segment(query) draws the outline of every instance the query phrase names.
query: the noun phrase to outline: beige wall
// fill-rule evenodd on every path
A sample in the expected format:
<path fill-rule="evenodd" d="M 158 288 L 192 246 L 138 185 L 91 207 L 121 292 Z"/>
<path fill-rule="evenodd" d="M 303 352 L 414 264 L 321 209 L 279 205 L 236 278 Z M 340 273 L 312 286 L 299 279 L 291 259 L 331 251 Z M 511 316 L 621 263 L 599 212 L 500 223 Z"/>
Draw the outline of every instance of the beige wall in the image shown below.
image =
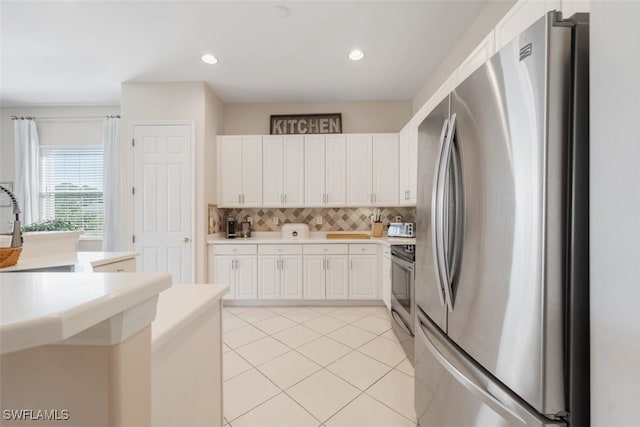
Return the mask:
<path fill-rule="evenodd" d="M 425 84 L 413 100 L 413 113 L 417 112 L 463 61 L 497 24 L 511 7 L 516 3 L 516 0 L 490 0 L 489 2 L 461 37 L 431 76 L 425 76 L 427 79 Z"/>
<path fill-rule="evenodd" d="M 215 147 L 214 135 L 218 133 L 222 115 L 222 104 L 203 82 L 192 83 L 123 83 L 122 88 L 122 124 L 121 131 L 122 145 L 123 189 L 130 189 L 133 183 L 131 142 L 134 123 L 165 121 L 192 121 L 194 125 L 194 152 L 195 163 L 193 171 L 194 187 L 193 214 L 195 219 L 193 236 L 195 268 L 194 273 L 196 282 L 205 283 L 206 270 L 207 199 L 215 194 L 215 190 L 210 190 L 208 179 L 211 173 L 206 170 L 216 167 L 208 162 L 211 157 L 210 143 Z M 122 242 L 131 242 L 130 237 L 133 233 L 132 202 L 129 191 L 123 191 L 123 218 L 129 218 L 128 229 L 123 231 Z"/>
<path fill-rule="evenodd" d="M 205 199 L 207 204 L 217 204 L 217 175 L 216 171 L 217 157 L 217 149 L 216 138 L 218 133 L 221 132 L 224 125 L 224 112 L 225 106 L 216 94 L 207 86 L 205 90 L 205 114 L 206 120 L 205 125 L 206 145 L 205 149 L 206 153 L 205 182 Z"/>
<path fill-rule="evenodd" d="M 239 134 L 269 134 L 270 115 L 287 114 L 336 113 L 342 113 L 343 133 L 367 133 L 398 132 L 408 121 L 412 115 L 412 105 L 410 100 L 400 101 L 365 101 L 314 103 L 273 103 L 251 104 L 225 104 L 224 134 L 230 135 Z"/>

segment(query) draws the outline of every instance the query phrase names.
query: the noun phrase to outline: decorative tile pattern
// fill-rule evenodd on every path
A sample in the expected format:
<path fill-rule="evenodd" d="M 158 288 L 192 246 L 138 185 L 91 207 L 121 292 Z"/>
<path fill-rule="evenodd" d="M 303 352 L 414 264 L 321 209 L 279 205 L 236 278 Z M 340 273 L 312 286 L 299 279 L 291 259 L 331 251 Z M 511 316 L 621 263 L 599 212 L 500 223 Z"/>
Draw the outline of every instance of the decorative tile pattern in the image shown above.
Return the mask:
<path fill-rule="evenodd" d="M 217 232 L 222 231 L 224 218 L 231 216 L 239 220 L 243 220 L 247 217 L 253 217 L 253 231 L 280 231 L 282 223 L 308 223 L 312 231 L 369 231 L 371 227 L 371 222 L 370 218 L 373 213 L 373 208 L 300 208 L 278 209 L 219 209 L 210 204 L 209 215 L 217 215 L 213 221 L 219 228 Z M 397 216 L 401 217 L 403 222 L 415 222 L 415 207 L 393 207 L 391 208 L 381 208 L 382 223 L 394 222 Z M 316 224 L 316 219 L 320 216 L 323 220 L 321 225 Z M 274 226 L 273 217 L 278 217 L 279 224 Z"/>
<path fill-rule="evenodd" d="M 208 234 L 213 234 L 218 233 L 224 231 L 223 220 L 225 217 L 223 214 L 223 210 L 218 208 L 216 205 L 208 204 Z"/>

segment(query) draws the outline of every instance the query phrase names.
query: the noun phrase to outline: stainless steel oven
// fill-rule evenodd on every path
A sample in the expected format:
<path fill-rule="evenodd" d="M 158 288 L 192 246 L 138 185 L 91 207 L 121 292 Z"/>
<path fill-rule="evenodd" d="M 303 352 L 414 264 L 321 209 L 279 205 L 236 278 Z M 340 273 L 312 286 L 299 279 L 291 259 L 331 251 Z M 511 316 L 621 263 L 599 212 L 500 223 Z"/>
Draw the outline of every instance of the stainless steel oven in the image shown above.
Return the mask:
<path fill-rule="evenodd" d="M 391 245 L 391 252 L 392 269 L 391 276 L 391 302 L 392 328 L 399 341 L 412 364 L 414 361 L 414 335 L 415 313 L 415 245 Z"/>

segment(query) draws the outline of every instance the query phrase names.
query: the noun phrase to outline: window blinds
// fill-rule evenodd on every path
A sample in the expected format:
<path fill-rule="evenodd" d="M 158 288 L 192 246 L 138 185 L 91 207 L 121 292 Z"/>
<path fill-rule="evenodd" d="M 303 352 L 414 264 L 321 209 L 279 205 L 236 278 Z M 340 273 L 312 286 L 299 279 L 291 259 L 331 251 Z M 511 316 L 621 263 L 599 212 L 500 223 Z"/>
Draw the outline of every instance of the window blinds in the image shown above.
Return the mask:
<path fill-rule="evenodd" d="M 46 220 L 57 219 L 70 222 L 78 228 L 85 231 L 85 236 L 91 236 L 98 237 L 102 236 L 104 212 L 103 193 L 103 146 L 40 146 L 40 178 L 41 219 Z"/>

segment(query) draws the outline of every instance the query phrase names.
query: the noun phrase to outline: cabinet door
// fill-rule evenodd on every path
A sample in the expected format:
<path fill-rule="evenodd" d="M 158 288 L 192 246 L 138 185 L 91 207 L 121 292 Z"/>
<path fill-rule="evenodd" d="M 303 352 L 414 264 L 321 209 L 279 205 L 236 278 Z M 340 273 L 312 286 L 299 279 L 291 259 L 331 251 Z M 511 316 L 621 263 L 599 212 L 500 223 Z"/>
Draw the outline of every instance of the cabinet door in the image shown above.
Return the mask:
<path fill-rule="evenodd" d="M 326 255 L 326 278 L 325 283 L 326 295 L 326 299 L 345 299 L 349 298 L 349 276 L 347 263 L 349 258 L 345 255 Z"/>
<path fill-rule="evenodd" d="M 398 152 L 399 150 L 399 205 L 405 205 L 408 203 L 409 195 L 409 156 L 409 123 L 399 132 Z"/>
<path fill-rule="evenodd" d="M 418 155 L 418 128 L 416 123 L 412 123 L 409 129 L 409 156 L 408 163 L 409 177 L 408 198 L 406 201 L 408 205 L 415 206 L 417 202 L 417 177 Z"/>
<path fill-rule="evenodd" d="M 373 189 L 374 205 L 379 206 L 397 206 L 399 201 L 398 196 L 398 179 L 399 175 L 398 166 L 398 134 L 374 134 L 372 139 L 373 143 Z"/>
<path fill-rule="evenodd" d="M 304 195 L 304 205 L 315 207 L 323 206 L 325 202 L 325 136 L 321 135 L 306 135 L 304 138 Z"/>
<path fill-rule="evenodd" d="M 222 285 L 229 285 L 228 290 L 224 297 L 226 299 L 231 299 L 235 298 L 235 293 L 234 278 L 235 274 L 234 263 L 234 256 L 214 256 L 213 259 L 212 271 L 210 271 L 211 279 L 211 283 Z"/>
<path fill-rule="evenodd" d="M 349 299 L 373 299 L 377 298 L 376 255 L 355 255 L 350 257 L 349 294 Z"/>
<path fill-rule="evenodd" d="M 346 137 L 343 135 L 327 135 L 325 141 L 325 203 L 326 206 L 342 207 L 347 206 L 347 174 L 346 170 L 347 166 L 347 150 Z"/>
<path fill-rule="evenodd" d="M 235 285 L 235 297 L 238 299 L 257 299 L 257 256 L 235 256 Z"/>
<path fill-rule="evenodd" d="M 242 136 L 242 153 L 241 157 L 242 167 L 242 207 L 262 207 L 262 136 Z M 227 161 L 223 158 L 223 163 Z"/>
<path fill-rule="evenodd" d="M 302 256 L 298 255 L 290 255 L 280 257 L 280 281 L 281 285 L 280 292 L 281 299 L 303 299 L 302 285 L 303 279 L 302 273 L 303 271 L 302 264 Z"/>
<path fill-rule="evenodd" d="M 303 272 L 304 276 L 303 283 L 303 299 L 325 299 L 325 283 L 324 256 L 318 255 L 304 255 L 304 267 Z"/>
<path fill-rule="evenodd" d="M 304 156 L 304 140 L 302 135 L 289 135 L 284 137 L 283 145 L 282 170 L 283 182 L 282 186 L 285 206 L 300 207 L 304 205 L 304 165 L 305 161 Z"/>
<path fill-rule="evenodd" d="M 350 206 L 373 206 L 372 178 L 372 140 L 371 135 L 349 135 L 347 139 L 347 204 Z"/>
<path fill-rule="evenodd" d="M 278 256 L 266 256 L 260 255 L 258 259 L 259 266 L 258 267 L 259 280 L 258 291 L 258 299 L 280 299 L 280 260 Z"/>
<path fill-rule="evenodd" d="M 382 300 L 389 310 L 391 309 L 391 261 L 390 257 L 385 255 L 382 259 L 382 269 L 381 284 Z"/>
<path fill-rule="evenodd" d="M 237 207 L 241 205 L 242 182 L 242 137 L 238 136 L 223 136 L 218 138 L 217 156 L 218 174 L 218 203 L 220 207 Z"/>
<path fill-rule="evenodd" d="M 263 178 L 262 183 L 263 201 L 263 205 L 267 207 L 281 207 L 284 203 L 282 187 L 283 179 L 283 136 L 263 136 L 262 154 L 263 152 Z"/>

